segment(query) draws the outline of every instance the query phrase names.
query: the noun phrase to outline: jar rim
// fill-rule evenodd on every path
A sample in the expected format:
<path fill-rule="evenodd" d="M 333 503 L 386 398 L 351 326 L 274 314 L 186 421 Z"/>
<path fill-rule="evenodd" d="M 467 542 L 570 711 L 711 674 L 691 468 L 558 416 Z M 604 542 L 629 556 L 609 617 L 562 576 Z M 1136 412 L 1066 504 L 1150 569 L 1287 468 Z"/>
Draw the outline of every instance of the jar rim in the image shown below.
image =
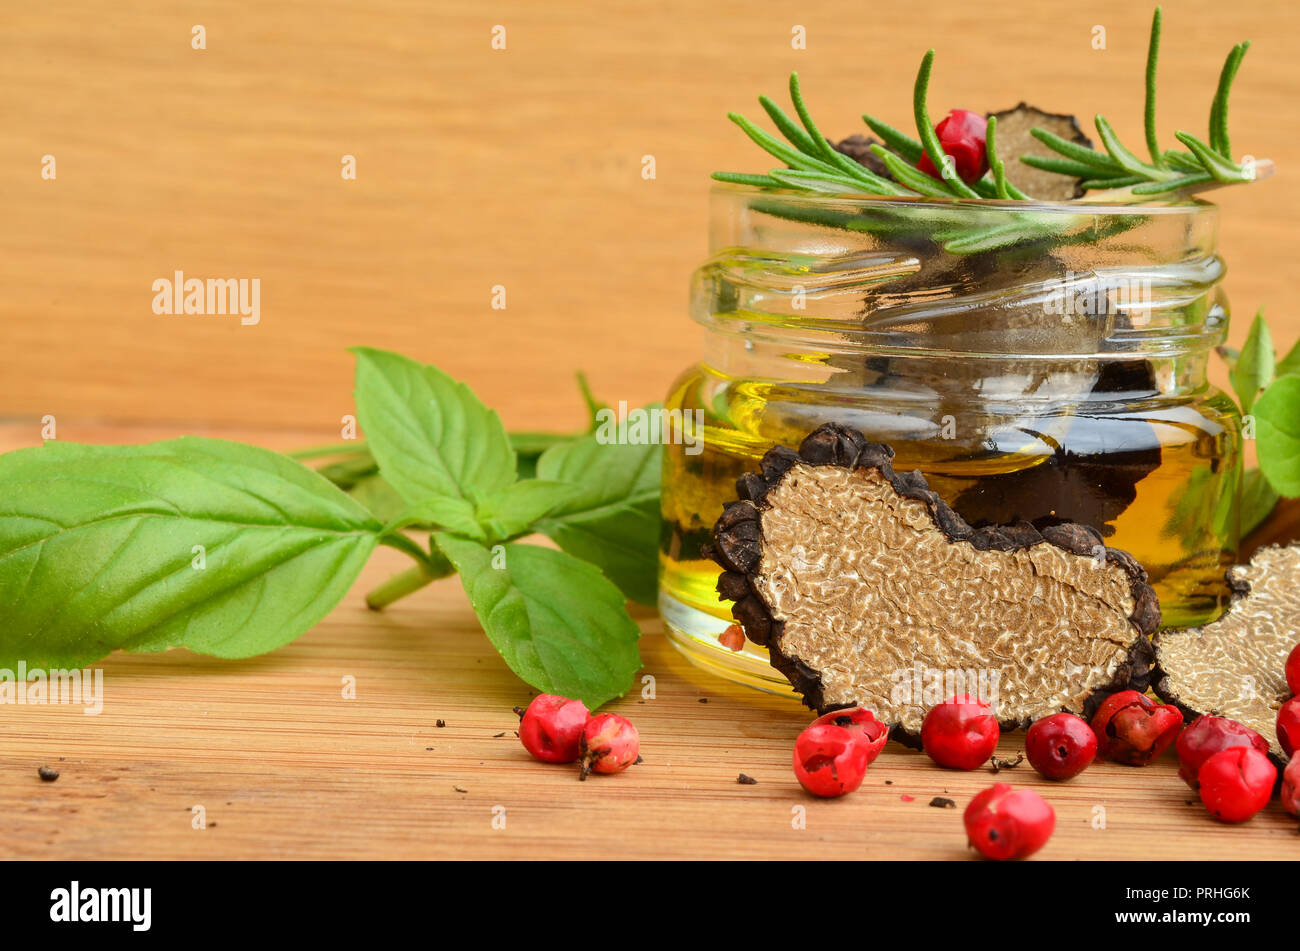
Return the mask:
<path fill-rule="evenodd" d="M 1204 199 L 1190 198 L 1176 201 L 1158 200 L 1137 202 L 1091 201 L 1086 198 L 1062 201 L 967 198 L 943 198 L 923 196 L 890 196 L 859 192 L 815 192 L 714 181 L 709 194 L 721 197 L 778 196 L 783 200 L 812 206 L 829 205 L 869 208 L 874 207 L 896 209 L 903 207 L 928 208 L 968 208 L 986 213 L 999 211 L 1067 214 L 1144 215 L 1182 215 L 1193 216 L 1216 213 L 1218 206 Z"/>

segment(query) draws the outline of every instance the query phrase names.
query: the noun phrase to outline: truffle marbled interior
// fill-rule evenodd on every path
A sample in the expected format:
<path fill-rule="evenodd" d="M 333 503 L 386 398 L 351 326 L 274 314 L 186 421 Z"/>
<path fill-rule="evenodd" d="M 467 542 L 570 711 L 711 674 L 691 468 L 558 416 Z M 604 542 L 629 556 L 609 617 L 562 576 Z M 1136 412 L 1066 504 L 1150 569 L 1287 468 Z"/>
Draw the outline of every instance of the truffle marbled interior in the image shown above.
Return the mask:
<path fill-rule="evenodd" d="M 1110 682 L 1141 634 L 1128 618 L 1135 608 L 1130 578 L 1122 568 L 1042 542 L 1016 551 L 980 550 L 967 541 L 953 541 L 936 526 L 925 502 L 901 496 L 876 468 L 800 465 L 794 466 L 769 492 L 762 507 L 763 556 L 754 584 L 776 619 L 785 623 L 777 649 L 820 673 L 825 704 L 861 704 L 912 733 L 918 730 L 925 711 L 915 696 L 899 702 L 898 684 L 917 663 L 929 670 L 997 670 L 998 716 L 1004 719 L 1036 718 L 1065 709 L 1079 711 L 1091 691 Z"/>
<path fill-rule="evenodd" d="M 1156 639 L 1156 659 L 1163 675 L 1155 687 L 1161 696 L 1196 712 L 1230 717 L 1255 730 L 1267 739 L 1274 754 L 1283 755 L 1276 736 L 1277 709 L 1291 696 L 1284 677 L 1284 664 L 1291 650 L 1300 642 L 1300 543 L 1291 546 L 1260 549 L 1249 565 L 1233 567 L 1231 577 L 1237 588 L 1248 586 L 1249 592 L 1235 599 L 1225 616 L 1203 628 L 1164 631 Z"/>

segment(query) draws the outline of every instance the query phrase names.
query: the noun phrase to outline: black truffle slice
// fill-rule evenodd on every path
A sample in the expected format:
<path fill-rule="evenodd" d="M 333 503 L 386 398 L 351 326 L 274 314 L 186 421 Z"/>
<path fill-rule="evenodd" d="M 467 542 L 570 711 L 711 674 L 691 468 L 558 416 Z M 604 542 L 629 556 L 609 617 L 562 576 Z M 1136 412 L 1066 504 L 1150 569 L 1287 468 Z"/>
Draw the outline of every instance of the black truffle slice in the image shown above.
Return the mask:
<path fill-rule="evenodd" d="M 1031 135 L 1030 129 L 1041 127 L 1063 138 L 1089 148 L 1093 145 L 1073 115 L 1048 113 L 1021 101 L 1015 108 L 989 114 L 997 117 L 997 150 L 1004 163 L 1007 179 L 1034 198 L 1046 201 L 1062 201 L 1084 196 L 1085 192 L 1079 179 L 1034 168 L 1020 161 L 1020 156 L 1029 155 L 1058 159 L 1063 157 Z"/>
<path fill-rule="evenodd" d="M 1159 625 L 1159 607 L 1144 570 L 1126 553 L 1105 547 L 1095 530 L 1071 522 L 1038 530 L 1026 523 L 973 529 L 932 491 L 919 472 L 895 474 L 892 449 L 839 424 L 826 424 L 807 437 L 798 450 L 777 446 L 763 457 L 760 471 L 738 479 L 739 501 L 728 503 L 714 528 L 714 556 L 724 569 L 717 588 L 750 639 L 768 648 L 772 664 L 785 675 L 810 707 L 823 711 L 860 703 L 892 726 L 895 738 L 914 746 L 926 710 L 950 691 L 929 695 L 935 672 L 961 672 L 972 693 L 971 675 L 988 685 L 1000 721 L 1010 729 L 1062 710 L 1089 714 L 1105 693 L 1124 688 L 1146 689 L 1151 633 Z M 919 671 L 927 683 L 919 697 L 914 689 Z"/>
<path fill-rule="evenodd" d="M 887 179 L 893 179 L 883 161 L 871 150 L 871 146 L 882 144 L 877 139 L 859 133 L 850 136 L 833 145 L 835 149 L 862 165 L 872 172 Z"/>
<path fill-rule="evenodd" d="M 1152 678 L 1157 695 L 1191 715 L 1207 714 L 1232 718 L 1263 735 L 1278 758 L 1284 756 L 1276 736 L 1276 712 L 1290 696 L 1283 669 L 1289 653 L 1300 641 L 1300 543 L 1259 549 L 1248 565 L 1238 565 L 1228 570 L 1227 579 L 1235 595 L 1226 614 L 1204 627 L 1162 631 L 1154 640 L 1156 666 Z"/>
<path fill-rule="evenodd" d="M 1066 519 L 1095 527 L 1105 538 L 1115 534 L 1114 521 L 1136 500 L 1138 483 L 1161 465 L 1162 447 L 1155 429 L 1149 420 L 1075 414 L 1051 456 L 1039 464 L 997 476 L 985 477 L 953 498 L 952 505 L 972 525 L 1014 520 L 1028 521 L 1039 527 Z M 1156 393 L 1154 370 L 1148 360 L 1133 362 L 1102 362 L 1086 403 L 1120 396 L 1133 401 Z M 1020 433 L 1032 432 L 1027 422 L 1015 421 L 1013 431 Z"/>

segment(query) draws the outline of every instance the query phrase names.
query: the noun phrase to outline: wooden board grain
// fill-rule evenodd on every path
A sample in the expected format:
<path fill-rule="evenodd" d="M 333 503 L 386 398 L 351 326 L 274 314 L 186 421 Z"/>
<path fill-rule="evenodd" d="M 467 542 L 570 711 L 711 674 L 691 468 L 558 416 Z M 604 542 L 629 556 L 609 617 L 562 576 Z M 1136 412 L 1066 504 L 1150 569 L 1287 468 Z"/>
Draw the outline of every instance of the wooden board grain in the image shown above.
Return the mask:
<path fill-rule="evenodd" d="M 124 0 L 107 8 L 90 0 L 48 0 L 7 10 L 0 42 L 0 111 L 6 118 L 0 161 L 0 416 L 70 415 L 311 428 L 334 426 L 349 401 L 350 362 L 343 348 L 360 343 L 408 351 L 470 381 L 516 425 L 567 425 L 577 410 L 570 374 L 587 368 L 599 393 L 636 403 L 662 397 L 676 373 L 700 356 L 699 332 L 685 312 L 689 274 L 706 252 L 708 174 L 715 169 L 764 170 L 768 160 L 724 119 L 729 109 L 758 116 L 757 93 L 780 98 L 793 68 L 828 134 L 858 132 L 864 110 L 906 126 L 915 67 L 927 47 L 938 47 L 930 108 L 1002 108 L 1026 99 L 1051 110 L 1108 115 L 1127 142 L 1141 143 L 1141 81 L 1150 6 L 1117 0 L 1078 3 L 930 1 L 925 8 L 844 0 L 581 2 L 356 0 L 212 1 L 199 8 Z M 1177 127 L 1202 133 L 1221 58 L 1237 39 L 1253 39 L 1232 104 L 1236 148 L 1276 160 L 1281 175 L 1256 187 L 1221 191 L 1228 292 L 1240 317 L 1267 303 L 1283 343 L 1300 335 L 1300 314 L 1290 305 L 1294 218 L 1300 206 L 1300 147 L 1289 119 L 1300 93 L 1300 4 L 1167 2 L 1159 119 L 1166 141 Z M 180 269 L 189 276 L 260 279 L 262 322 L 154 316 L 151 283 Z M 356 156 L 357 180 L 340 177 L 342 156 Z M 491 309 L 495 285 L 507 289 L 507 310 Z M 491 30 L 506 27 L 506 50 L 491 49 Z M 206 49 L 191 48 L 193 26 L 206 28 Z M 45 155 L 55 157 L 57 179 L 40 177 Z M 645 155 L 655 156 L 656 178 L 641 178 Z M 806 49 L 791 49 L 794 28 L 806 30 Z M 1105 49 L 1092 48 L 1096 28 L 1105 29 Z"/>
<path fill-rule="evenodd" d="M 685 306 L 688 275 L 704 254 L 709 171 L 762 168 L 764 160 L 723 117 L 730 108 L 757 114 L 756 93 L 778 94 L 794 68 L 828 131 L 855 131 L 866 108 L 902 125 L 920 53 L 939 46 L 932 106 L 1004 107 L 1026 97 L 1044 108 L 1108 113 L 1125 139 L 1140 142 L 1140 76 L 1149 10 L 1116 0 L 1049 8 L 1035 0 L 990 4 L 935 0 L 925 10 L 840 0 L 497 3 L 315 0 L 262 4 L 216 0 L 196 8 L 123 0 L 109 8 L 83 0 L 50 0 L 8 11 L 0 38 L 0 109 L 7 118 L 0 167 L 0 405 L 0 450 L 38 442 L 41 416 L 56 415 L 60 439 L 129 443 L 198 431 L 286 447 L 328 437 L 351 407 L 349 344 L 364 343 L 407 351 L 470 381 L 516 428 L 569 427 L 580 415 L 570 372 L 585 367 L 605 399 L 654 400 L 701 348 Z M 615 704 L 642 727 L 647 762 L 627 775 L 578 784 L 570 771 L 532 764 L 509 733 L 526 691 L 488 647 L 456 581 L 443 581 L 380 616 L 364 610 L 362 592 L 400 565 L 401 555 L 383 551 L 344 604 L 312 633 L 271 656 L 232 664 L 181 653 L 107 659 L 104 712 L 91 717 L 72 707 L 0 707 L 0 855 L 21 857 L 716 856 L 963 857 L 959 812 L 926 805 L 937 794 L 965 803 L 991 776 L 937 772 L 921 755 L 890 749 L 860 794 L 836 803 L 805 798 L 789 772 L 789 746 L 808 716 L 793 702 L 728 685 L 694 669 L 668 645 L 653 614 L 639 615 L 656 698 Z M 1240 315 L 1268 302 L 1281 343 L 1300 332 L 1289 298 L 1300 150 L 1287 119 L 1300 91 L 1300 6 L 1167 1 L 1161 127 L 1202 129 L 1221 55 L 1239 38 L 1253 38 L 1231 115 L 1239 144 L 1279 162 L 1277 180 L 1222 194 L 1229 291 Z M 1144 771 L 1099 764 L 1083 781 L 1050 786 L 1017 769 L 1056 804 L 1061 824 L 1044 857 L 1296 857 L 1300 837 L 1276 805 L 1242 829 L 1213 824 L 1164 762 Z M 190 275 L 261 279 L 261 323 L 154 316 L 151 283 L 180 269 Z M 490 49 L 491 28 L 507 27 L 508 49 Z M 357 157 L 357 180 L 340 178 L 342 156 Z M 492 286 L 507 288 L 507 310 L 491 309 Z M 790 49 L 794 26 L 807 28 L 807 50 Z M 206 27 L 207 49 L 190 48 L 193 25 Z M 56 157 L 57 179 L 41 179 L 43 156 Z M 1107 49 L 1092 50 L 1093 27 L 1107 27 Z M 342 699 L 342 678 L 356 678 L 357 699 Z M 45 763 L 62 772 L 54 784 L 36 778 Z M 656 178 L 641 178 L 643 156 L 655 156 Z M 193 806 L 205 807 L 207 828 L 192 828 Z M 506 828 L 492 828 L 493 806 L 505 806 Z M 806 829 L 792 828 L 793 808 L 806 809 Z"/>
<path fill-rule="evenodd" d="M 633 719 L 641 731 L 645 762 L 622 775 L 578 782 L 575 768 L 534 763 L 515 739 L 513 706 L 527 703 L 529 692 L 489 647 L 456 579 L 445 579 L 380 614 L 365 609 L 364 592 L 404 565 L 404 555 L 381 549 L 343 605 L 307 635 L 270 656 L 228 662 L 177 651 L 156 655 L 115 655 L 103 662 L 103 712 L 88 716 L 78 706 L 0 706 L 0 858 L 708 858 L 713 857 L 968 858 L 959 812 L 993 775 L 939 770 L 925 756 L 891 744 L 873 766 L 861 791 L 840 801 L 821 801 L 803 794 L 790 769 L 791 743 L 811 717 L 796 701 L 729 684 L 693 667 L 669 645 L 653 612 L 639 610 L 645 674 L 653 677 L 653 698 L 638 691 L 608 707 Z M 1300 858 L 1296 823 L 1276 802 L 1244 827 L 1214 823 L 1176 774 L 1176 762 L 1170 754 L 1144 770 L 1101 762 L 1069 784 L 1050 784 L 1023 765 L 996 778 L 1036 787 L 1056 808 L 1059 828 L 1041 856 L 1058 859 Z M 79 434 L 102 441 L 133 442 L 165 434 L 156 430 L 104 429 Z M 0 427 L 0 451 L 37 441 L 30 427 Z M 1023 733 L 1004 736 L 999 755 L 1011 759 L 1023 746 Z M 282 448 L 303 443 L 283 433 L 263 435 L 262 442 Z M 37 777 L 44 764 L 61 773 L 52 784 Z M 956 801 L 955 809 L 929 806 L 936 795 Z M 344 698 L 345 678 L 355 683 L 355 699 Z M 202 807 L 205 828 L 195 828 L 195 807 Z M 758 780 L 757 786 L 737 783 L 742 772 Z"/>

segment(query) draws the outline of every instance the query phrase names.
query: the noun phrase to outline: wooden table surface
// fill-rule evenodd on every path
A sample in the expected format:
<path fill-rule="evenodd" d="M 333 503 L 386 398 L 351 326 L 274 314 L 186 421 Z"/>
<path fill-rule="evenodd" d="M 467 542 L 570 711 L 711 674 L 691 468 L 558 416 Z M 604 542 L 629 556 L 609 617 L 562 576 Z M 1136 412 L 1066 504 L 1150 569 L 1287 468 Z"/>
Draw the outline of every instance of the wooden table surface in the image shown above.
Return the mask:
<path fill-rule="evenodd" d="M 906 125 L 915 70 L 925 48 L 939 48 L 930 108 L 1000 109 L 1024 98 L 1051 110 L 1108 114 L 1125 141 L 1141 142 L 1141 68 L 1150 8 L 1123 0 L 1060 4 L 934 0 L 924 8 L 847 0 L 582 2 L 410 0 L 215 0 L 194 8 L 137 1 L 48 0 L 7 11 L 0 37 L 0 210 L 0 420 L 0 450 L 38 442 L 41 417 L 55 415 L 61 440 L 140 441 L 191 432 L 242 437 L 280 448 L 329 440 L 351 405 L 351 344 L 400 349 L 469 381 L 513 428 L 567 428 L 578 421 L 571 371 L 585 367 L 604 400 L 656 400 L 701 347 L 685 308 L 689 273 L 706 255 L 708 172 L 763 169 L 770 164 L 723 116 L 733 108 L 758 118 L 757 93 L 780 96 L 794 68 L 826 131 L 858 132 L 863 110 Z M 873 767 L 864 791 L 837 803 L 803 797 L 789 770 L 790 743 L 808 717 L 794 702 L 731 686 L 694 669 L 667 644 L 653 613 L 639 615 L 656 699 L 615 704 L 641 726 L 647 762 L 625 775 L 578 784 L 569 770 L 532 764 L 514 739 L 512 707 L 529 696 L 489 648 L 456 580 L 443 580 L 381 615 L 366 611 L 361 596 L 403 558 L 383 550 L 338 611 L 295 644 L 264 658 L 230 664 L 183 653 L 107 659 L 104 712 L 91 717 L 72 707 L 0 707 L 0 855 L 31 857 L 476 856 L 724 856 L 963 857 L 960 812 L 927 805 L 945 794 L 963 806 L 990 775 L 937 772 L 922 755 L 890 748 Z M 1269 303 L 1279 345 L 1290 346 L 1300 328 L 1292 292 L 1300 149 L 1290 117 L 1300 92 L 1300 5 L 1171 0 L 1162 52 L 1161 131 L 1202 130 L 1222 56 L 1237 39 L 1255 40 L 1233 95 L 1234 146 L 1279 163 L 1275 180 L 1221 193 L 1226 284 L 1240 318 Z M 1242 829 L 1212 823 L 1165 762 L 1143 771 L 1101 764 L 1077 782 L 1048 787 L 1023 766 L 1008 777 L 1043 788 L 1061 821 L 1044 857 L 1297 857 L 1300 836 L 1275 806 Z M 261 322 L 154 315 L 152 281 L 174 273 L 261 280 Z M 493 27 L 507 28 L 507 50 L 491 49 Z M 490 307 L 498 284 L 509 294 L 505 312 Z M 356 158 L 356 180 L 340 176 L 344 156 Z M 357 699 L 342 699 L 343 678 L 355 677 Z M 46 763 L 62 773 L 52 784 L 36 778 Z M 205 808 L 207 828 L 193 829 L 193 806 Z M 793 808 L 806 809 L 806 829 L 792 828 Z M 506 828 L 493 828 L 493 807 L 505 807 Z M 806 31 L 806 50 L 791 47 L 794 28 Z"/>
<path fill-rule="evenodd" d="M 656 614 L 639 608 L 644 672 L 654 678 L 653 700 L 634 692 L 606 708 L 632 718 L 641 732 L 644 762 L 621 775 L 578 782 L 575 768 L 534 763 L 515 737 L 514 705 L 526 705 L 530 695 L 489 646 L 456 578 L 445 579 L 378 614 L 364 607 L 364 592 L 410 562 L 399 552 L 381 548 L 341 607 L 308 634 L 270 656 L 224 662 L 179 650 L 157 655 L 115 655 L 103 662 L 103 709 L 95 716 L 76 706 L 0 706 L 0 856 L 31 858 L 330 858 L 539 857 L 710 858 L 716 857 L 967 858 L 960 811 L 993 775 L 939 770 L 923 755 L 889 744 L 857 794 L 826 802 L 803 794 L 790 769 L 791 743 L 811 716 L 796 702 L 725 682 L 692 666 L 667 642 Z M 1296 822 L 1275 803 L 1243 827 L 1215 823 L 1176 775 L 1176 760 L 1169 754 L 1145 770 L 1101 763 L 1067 784 L 1050 783 L 1023 765 L 996 778 L 1034 786 L 1055 806 L 1059 825 L 1042 858 L 1300 858 Z M 133 443 L 166 434 L 153 427 L 94 427 L 68 438 Z M 0 426 L 0 451 L 38 442 L 32 427 Z M 261 441 L 277 449 L 305 445 L 308 439 L 264 432 Z M 1004 736 L 998 756 L 1012 759 L 1023 747 L 1023 733 Z M 36 773 L 45 764 L 60 771 L 56 782 L 43 782 Z M 935 796 L 954 799 L 956 808 L 930 807 Z M 209 433 L 257 441 L 257 432 Z M 344 679 L 353 678 L 356 699 L 344 699 Z M 195 806 L 202 806 L 206 828 L 195 828 Z M 759 780 L 755 786 L 736 782 L 741 772 Z"/>
<path fill-rule="evenodd" d="M 500 0 L 489 5 L 461 0 L 209 0 L 196 8 L 138 0 L 43 0 L 6 10 L 0 38 L 0 210 L 0 414 L 311 428 L 334 425 L 350 403 L 351 345 L 399 349 L 466 380 L 516 428 L 557 427 L 573 419 L 573 371 L 584 368 L 602 397 L 635 405 L 663 398 L 672 380 L 701 354 L 700 329 L 686 316 L 689 275 L 707 256 L 709 175 L 713 170 L 764 171 L 773 163 L 725 119 L 735 109 L 769 126 L 755 98 L 763 92 L 785 103 L 788 74 L 795 69 L 822 130 L 838 137 L 865 130 L 863 111 L 907 128 L 915 71 L 926 48 L 937 48 L 930 109 L 1005 109 L 1024 99 L 1049 111 L 1107 115 L 1124 141 L 1141 151 L 1143 65 L 1152 5 L 1123 0 L 1046 4 L 1039 0 L 927 0 L 924 16 L 912 5 L 839 0 L 635 0 Z M 1292 118 L 1300 93 L 1300 4 L 1167 0 L 1158 123 L 1167 144 L 1177 128 L 1203 135 L 1222 58 L 1237 40 L 1253 40 L 1232 95 L 1233 149 L 1276 161 L 1280 174 L 1260 185 L 1216 191 L 1237 344 L 1257 307 L 1266 304 L 1280 347 L 1300 337 L 1300 311 L 1293 305 L 1296 212 L 1300 211 L 1300 144 Z M 152 282 L 180 270 L 188 277 L 260 279 L 261 321 L 154 315 Z M 493 26 L 506 28 L 506 50 L 491 49 Z M 343 156 L 356 158 L 356 179 L 341 177 Z M 193 26 L 205 27 L 205 49 L 192 49 Z M 492 309 L 494 287 L 505 288 L 506 310 Z M 54 158 L 57 178 L 42 178 L 44 156 Z M 795 26 L 805 30 L 806 49 L 791 48 Z M 642 177 L 645 155 L 655 157 L 655 177 Z"/>

